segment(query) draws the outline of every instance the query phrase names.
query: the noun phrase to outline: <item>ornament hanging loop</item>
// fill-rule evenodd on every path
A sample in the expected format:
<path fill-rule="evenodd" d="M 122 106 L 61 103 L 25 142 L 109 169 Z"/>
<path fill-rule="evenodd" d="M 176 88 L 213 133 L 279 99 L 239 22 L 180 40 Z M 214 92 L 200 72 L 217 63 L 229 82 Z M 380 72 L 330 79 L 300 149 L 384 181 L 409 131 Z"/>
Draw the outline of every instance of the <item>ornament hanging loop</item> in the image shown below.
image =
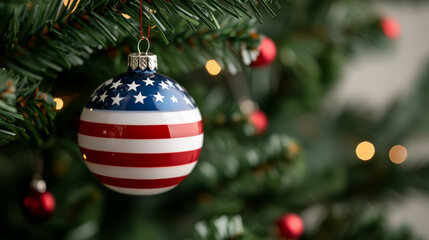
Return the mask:
<path fill-rule="evenodd" d="M 150 42 L 148 38 L 144 36 L 142 36 L 144 37 L 140 39 L 137 44 L 137 48 L 138 50 L 139 56 L 141 56 L 140 45 L 140 44 L 142 40 L 146 40 L 148 44 L 145 54 L 145 56 L 147 56 L 150 48 Z"/>

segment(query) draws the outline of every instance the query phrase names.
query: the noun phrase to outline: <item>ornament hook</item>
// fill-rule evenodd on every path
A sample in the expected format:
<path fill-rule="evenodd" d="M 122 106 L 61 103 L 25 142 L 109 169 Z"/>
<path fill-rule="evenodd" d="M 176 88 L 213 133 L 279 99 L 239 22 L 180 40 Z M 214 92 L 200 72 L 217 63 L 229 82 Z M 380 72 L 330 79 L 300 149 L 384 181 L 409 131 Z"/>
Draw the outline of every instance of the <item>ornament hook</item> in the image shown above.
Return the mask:
<path fill-rule="evenodd" d="M 146 40 L 148 44 L 145 54 L 147 57 L 150 47 L 150 42 L 148 38 L 144 36 L 143 35 L 143 39 L 142 37 L 138 42 L 137 47 L 139 55 L 140 57 L 141 53 L 140 48 L 140 44 L 142 40 Z"/>

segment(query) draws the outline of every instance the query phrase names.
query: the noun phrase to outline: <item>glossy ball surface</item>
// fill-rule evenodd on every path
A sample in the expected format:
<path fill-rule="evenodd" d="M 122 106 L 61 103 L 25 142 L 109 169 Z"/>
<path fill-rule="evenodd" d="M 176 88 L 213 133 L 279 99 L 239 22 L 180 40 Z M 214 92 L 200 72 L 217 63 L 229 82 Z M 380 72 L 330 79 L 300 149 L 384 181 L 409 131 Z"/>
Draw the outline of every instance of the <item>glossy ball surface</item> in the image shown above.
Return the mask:
<path fill-rule="evenodd" d="M 261 41 L 261 43 L 259 47 L 259 54 L 256 60 L 251 63 L 252 68 L 253 67 L 263 67 L 271 64 L 275 59 L 277 52 L 276 46 L 274 42 L 269 38 L 268 37 L 264 37 Z"/>
<path fill-rule="evenodd" d="M 266 130 L 268 126 L 268 119 L 266 115 L 263 111 L 257 110 L 259 111 L 255 111 L 249 115 L 249 121 L 251 124 L 255 129 L 254 135 L 258 136 L 263 134 Z"/>
<path fill-rule="evenodd" d="M 39 220 L 43 220 L 50 216 L 53 212 L 55 209 L 56 204 L 54 196 L 49 192 L 44 192 L 42 193 L 35 191 L 32 190 L 29 194 L 25 196 L 24 201 L 24 206 L 30 217 Z"/>
<path fill-rule="evenodd" d="M 387 38 L 394 40 L 399 38 L 401 33 L 401 26 L 400 24 L 395 18 L 391 17 L 386 17 L 381 20 L 381 26 L 383 31 Z"/>
<path fill-rule="evenodd" d="M 302 234 L 304 230 L 304 225 L 301 219 L 298 215 L 294 214 L 286 214 L 284 215 L 278 219 L 277 224 L 280 234 L 280 236 L 285 238 L 288 239 L 295 239 L 299 238 Z"/>
<path fill-rule="evenodd" d="M 154 71 L 142 71 L 138 68 L 119 75 L 105 82 L 95 90 L 81 114 L 78 139 L 83 158 L 90 171 L 105 185 L 111 189 L 121 193 L 139 195 L 151 195 L 165 192 L 177 186 L 192 170 L 196 164 L 203 142 L 203 132 L 201 115 L 194 101 L 184 88 L 172 79 Z"/>

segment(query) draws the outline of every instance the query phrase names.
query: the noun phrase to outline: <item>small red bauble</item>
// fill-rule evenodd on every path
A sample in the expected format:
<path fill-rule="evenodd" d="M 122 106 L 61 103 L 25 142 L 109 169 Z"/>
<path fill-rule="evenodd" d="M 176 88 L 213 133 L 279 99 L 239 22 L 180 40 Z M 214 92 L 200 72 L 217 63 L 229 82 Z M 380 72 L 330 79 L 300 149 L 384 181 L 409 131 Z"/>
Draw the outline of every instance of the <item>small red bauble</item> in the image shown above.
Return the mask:
<path fill-rule="evenodd" d="M 267 37 L 263 37 L 261 41 L 261 43 L 259 47 L 259 54 L 256 60 L 251 63 L 251 66 L 256 67 L 263 67 L 268 65 L 272 63 L 274 60 L 276 56 L 277 51 L 275 43 L 269 38 Z"/>
<path fill-rule="evenodd" d="M 401 28 L 400 23 L 394 18 L 390 17 L 386 17 L 381 20 L 381 26 L 383 31 L 387 38 L 394 40 L 398 38 L 400 36 L 401 32 Z"/>
<path fill-rule="evenodd" d="M 276 222 L 278 227 L 280 232 L 280 236 L 285 238 L 288 239 L 297 239 L 302 235 L 304 228 L 303 222 L 299 216 L 295 214 L 286 214 L 279 218 L 280 219 Z"/>
<path fill-rule="evenodd" d="M 48 191 L 44 192 L 40 192 L 33 190 L 24 198 L 24 205 L 26 209 L 30 216 L 36 219 L 44 219 L 50 216 L 54 210 L 56 205 L 54 196 L 49 192 Z"/>
<path fill-rule="evenodd" d="M 263 134 L 266 130 L 268 125 L 268 119 L 266 115 L 263 111 L 257 110 L 259 111 L 255 111 L 249 115 L 249 121 L 255 128 L 255 135 L 259 135 Z"/>

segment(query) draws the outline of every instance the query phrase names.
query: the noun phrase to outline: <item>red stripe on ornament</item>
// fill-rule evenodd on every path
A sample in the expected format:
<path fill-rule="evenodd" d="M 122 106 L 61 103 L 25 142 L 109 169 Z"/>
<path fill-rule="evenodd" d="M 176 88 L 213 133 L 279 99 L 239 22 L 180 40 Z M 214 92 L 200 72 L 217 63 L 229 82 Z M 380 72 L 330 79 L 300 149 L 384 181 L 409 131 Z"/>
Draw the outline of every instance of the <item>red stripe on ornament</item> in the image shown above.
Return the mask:
<path fill-rule="evenodd" d="M 87 149 L 81 147 L 80 149 L 84 159 L 89 162 L 98 164 L 114 166 L 129 167 L 163 167 L 176 166 L 180 165 L 187 164 L 197 161 L 200 153 L 201 149 L 197 149 L 195 150 L 182 152 L 162 153 L 148 153 L 144 154 L 128 153 L 123 153 L 107 152 Z"/>
<path fill-rule="evenodd" d="M 188 175 L 174 178 L 156 179 L 146 179 L 142 180 L 138 179 L 130 179 L 116 178 L 110 177 L 94 174 L 98 180 L 105 184 L 117 187 L 127 188 L 142 189 L 146 189 L 161 188 L 173 186 L 178 184 L 184 180 L 187 176 Z"/>
<path fill-rule="evenodd" d="M 95 137 L 111 138 L 134 139 L 160 139 L 177 138 L 195 136 L 203 133 L 203 126 L 202 121 L 191 123 L 182 124 L 160 125 L 127 125 L 109 124 L 89 122 L 81 120 L 79 127 L 79 133 L 82 134 Z"/>

